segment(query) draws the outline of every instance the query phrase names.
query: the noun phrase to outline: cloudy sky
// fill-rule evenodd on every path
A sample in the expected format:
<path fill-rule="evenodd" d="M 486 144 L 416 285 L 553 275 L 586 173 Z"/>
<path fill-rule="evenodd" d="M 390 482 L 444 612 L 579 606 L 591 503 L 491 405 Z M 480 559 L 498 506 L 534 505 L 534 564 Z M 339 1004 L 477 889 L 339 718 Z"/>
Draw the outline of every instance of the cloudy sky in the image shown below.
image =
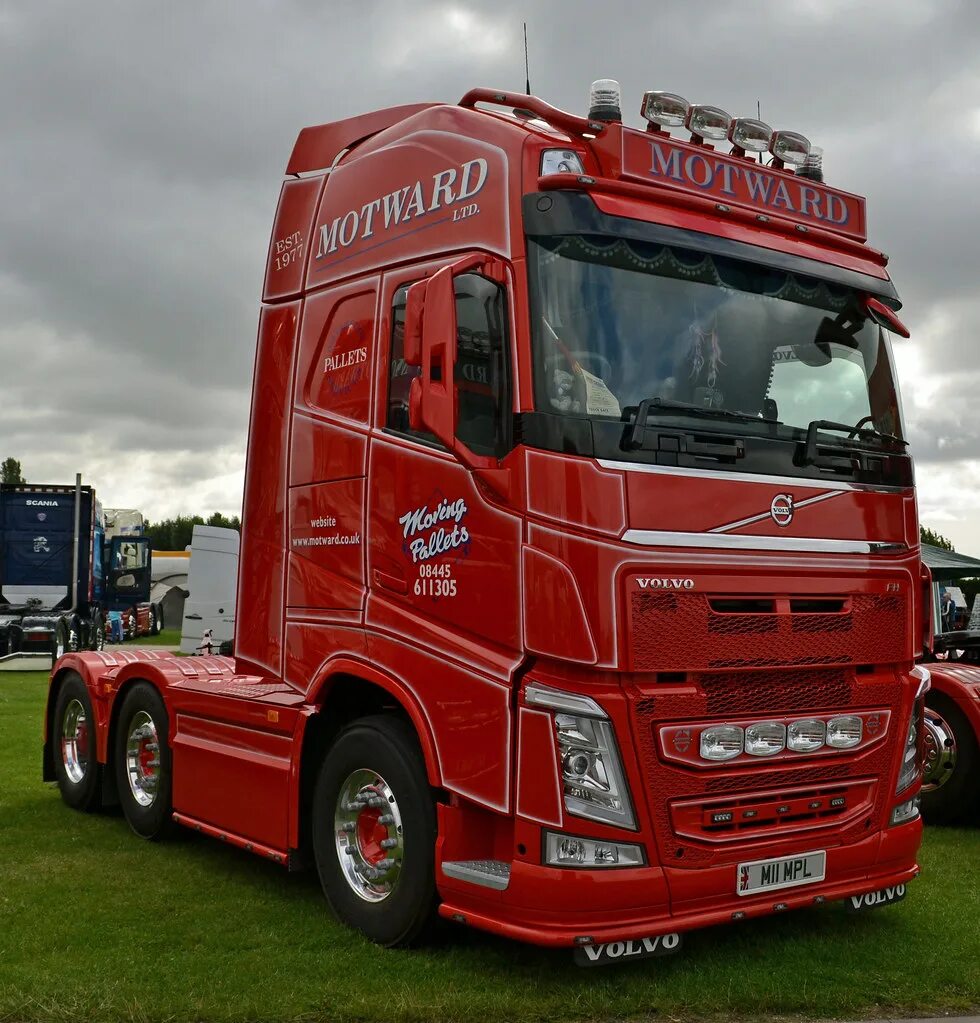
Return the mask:
<path fill-rule="evenodd" d="M 754 114 L 758 99 L 770 124 L 801 131 L 824 149 L 827 183 L 868 196 L 871 243 L 887 252 L 914 339 L 899 345 L 906 415 L 916 458 L 922 519 L 966 551 L 980 556 L 980 216 L 980 10 L 975 3 L 920 0 L 659 0 L 655 3 L 535 2 L 456 3 L 288 0 L 144 3 L 139 0 L 0 0 L 0 456 L 17 456 L 31 481 L 68 482 L 79 469 L 110 505 L 140 507 L 153 519 L 181 512 L 239 511 L 257 306 L 268 237 L 282 173 L 298 128 L 381 107 L 420 100 L 456 101 L 472 85 L 522 89 L 521 20 L 528 20 L 532 90 L 556 106 L 584 113 L 591 79 L 615 76 L 623 85 L 626 121 L 636 124 L 642 91 L 661 88 L 741 114 Z"/>

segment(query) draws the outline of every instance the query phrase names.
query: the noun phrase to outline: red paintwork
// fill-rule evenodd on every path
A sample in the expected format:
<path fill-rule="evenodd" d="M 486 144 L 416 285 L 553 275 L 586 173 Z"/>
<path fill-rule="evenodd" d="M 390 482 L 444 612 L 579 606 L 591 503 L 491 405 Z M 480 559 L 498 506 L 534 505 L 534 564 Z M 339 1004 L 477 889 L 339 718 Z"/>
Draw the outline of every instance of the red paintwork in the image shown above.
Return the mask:
<path fill-rule="evenodd" d="M 955 702 L 969 722 L 980 743 L 980 666 L 945 662 L 928 663 L 933 689 L 947 696 Z"/>
<path fill-rule="evenodd" d="M 283 186 L 269 251 L 255 361 L 238 596 L 236 658 L 179 659 L 149 651 L 66 655 L 55 671 L 78 670 L 93 693 L 97 757 L 106 762 L 114 706 L 127 685 L 139 677 L 159 687 L 169 711 L 176 820 L 285 864 L 301 840 L 304 734 L 340 680 L 363 680 L 401 706 L 417 732 L 430 782 L 447 794 L 438 806 L 437 878 L 442 914 L 515 938 L 566 946 L 584 934 L 603 942 L 697 927 L 862 892 L 914 878 L 921 824 L 888 827 L 896 783 L 903 740 L 919 680 L 912 676 L 922 595 L 914 494 L 617 464 L 516 447 L 499 464 L 465 467 L 455 455 L 386 431 L 392 304 L 396 292 L 468 256 L 503 281 L 508 299 L 515 413 L 534 408 L 521 196 L 545 187 L 588 188 L 603 211 L 711 233 L 884 277 L 884 257 L 863 245 L 864 201 L 832 190 L 848 212 L 848 224 L 803 223 L 777 207 L 764 223 L 744 194 L 728 214 L 716 202 L 644 172 L 642 154 L 656 136 L 554 114 L 555 132 L 501 112 L 509 103 L 549 115 L 541 100 L 477 90 L 459 106 L 406 106 L 302 132 L 293 153 Z M 551 715 L 522 699 L 529 681 L 587 695 L 604 707 L 615 730 L 637 827 L 627 832 L 565 812 Z M 856 750 L 691 768 L 662 754 L 661 731 L 713 722 L 779 720 L 853 712 L 880 714 L 881 731 Z M 548 868 L 542 864 L 543 829 L 643 844 L 648 866 L 604 871 Z M 734 890 L 738 862 L 826 848 L 827 880 L 808 888 L 738 899 Z M 723 549 L 703 545 L 712 530 L 754 538 L 823 537 L 904 544 L 902 552 L 871 555 Z M 442 874 L 440 862 L 485 857 L 513 864 L 508 890 L 498 893 Z M 557 146 L 579 150 L 592 183 L 539 180 L 541 150 Z M 855 626 L 821 635 L 817 666 L 801 601 L 819 601 Z M 721 615 L 710 601 L 731 596 L 772 601 L 762 632 L 750 633 L 763 616 Z M 732 833 L 716 831 L 705 813 L 735 800 L 755 823 Z M 759 516 L 788 485 L 803 506 L 789 528 Z M 622 539 L 628 529 L 688 534 L 698 546 L 640 546 Z M 694 580 L 668 607 L 639 583 L 651 578 Z M 409 360 L 435 357 L 433 319 L 407 339 Z M 450 566 L 454 596 L 426 589 L 428 565 Z M 412 527 L 445 501 L 456 510 L 439 528 Z M 846 794 L 844 809 L 810 814 L 803 802 Z M 778 821 L 784 799 L 799 811 L 799 827 Z M 443 556 L 425 557 L 433 542 L 453 545 Z M 684 159 L 707 150 L 674 142 Z M 866 609 L 883 608 L 877 629 Z"/>

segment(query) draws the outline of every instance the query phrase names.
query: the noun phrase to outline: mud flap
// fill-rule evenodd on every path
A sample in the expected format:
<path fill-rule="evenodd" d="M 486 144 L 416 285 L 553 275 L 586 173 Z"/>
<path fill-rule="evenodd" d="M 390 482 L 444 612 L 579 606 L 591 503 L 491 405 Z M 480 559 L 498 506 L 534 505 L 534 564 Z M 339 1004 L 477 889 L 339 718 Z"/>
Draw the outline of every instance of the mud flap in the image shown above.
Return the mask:
<path fill-rule="evenodd" d="M 907 885 L 903 883 L 866 893 L 849 897 L 846 901 L 847 909 L 852 912 L 861 912 L 887 905 L 903 900 L 907 893 Z"/>
<path fill-rule="evenodd" d="M 673 954 L 682 948 L 682 935 L 675 932 L 666 934 L 637 939 L 579 946 L 573 950 L 573 959 L 577 965 L 587 967 L 609 965 L 628 960 L 630 961 Z"/>

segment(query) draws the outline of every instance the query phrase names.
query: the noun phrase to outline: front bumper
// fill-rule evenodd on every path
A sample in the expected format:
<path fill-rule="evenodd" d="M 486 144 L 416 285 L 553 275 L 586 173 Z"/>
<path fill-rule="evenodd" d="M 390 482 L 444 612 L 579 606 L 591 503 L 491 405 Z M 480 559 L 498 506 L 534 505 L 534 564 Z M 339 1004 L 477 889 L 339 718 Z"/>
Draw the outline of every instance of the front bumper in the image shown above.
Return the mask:
<path fill-rule="evenodd" d="M 511 865 L 510 883 L 505 891 L 491 892 L 439 876 L 440 915 L 503 936 L 542 946 L 563 947 L 638 939 L 664 933 L 687 931 L 842 899 L 910 881 L 920 873 L 916 858 L 923 827 L 920 818 L 850 845 L 828 848 L 826 879 L 813 885 L 743 897 L 735 895 L 737 864 L 731 863 L 700 870 L 652 867 L 605 870 L 558 869 L 516 860 Z M 716 886 L 723 876 L 728 896 L 719 899 Z M 697 898 L 698 889 L 712 894 Z"/>

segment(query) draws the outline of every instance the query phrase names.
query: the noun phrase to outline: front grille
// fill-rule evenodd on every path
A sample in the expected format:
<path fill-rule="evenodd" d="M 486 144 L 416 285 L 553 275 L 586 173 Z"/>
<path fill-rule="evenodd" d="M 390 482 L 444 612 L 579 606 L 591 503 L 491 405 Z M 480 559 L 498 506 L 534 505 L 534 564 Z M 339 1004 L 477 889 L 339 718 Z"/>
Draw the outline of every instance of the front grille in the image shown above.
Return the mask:
<path fill-rule="evenodd" d="M 697 593 L 637 592 L 630 595 L 632 669 L 643 671 L 701 671 L 724 668 L 752 668 L 894 663 L 904 659 L 909 642 L 906 599 L 900 595 L 860 594 L 838 597 L 818 597 L 793 595 L 758 598 L 736 598 Z"/>

